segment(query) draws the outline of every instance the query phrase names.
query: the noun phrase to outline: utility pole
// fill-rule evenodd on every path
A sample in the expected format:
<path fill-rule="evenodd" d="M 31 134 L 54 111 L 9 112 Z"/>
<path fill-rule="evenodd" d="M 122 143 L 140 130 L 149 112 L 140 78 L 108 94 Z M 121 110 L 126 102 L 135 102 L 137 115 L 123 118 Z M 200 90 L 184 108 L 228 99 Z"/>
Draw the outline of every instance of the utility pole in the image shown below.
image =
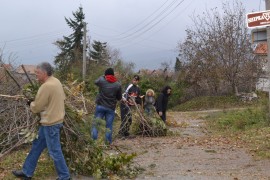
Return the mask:
<path fill-rule="evenodd" d="M 267 63 L 268 67 L 267 65 L 268 69 L 267 68 L 268 75 L 268 93 L 269 99 L 268 103 L 269 103 L 268 115 L 270 119 L 270 26 L 268 26 L 266 27 L 267 33 L 267 61 L 268 65 Z M 269 10 L 270 10 L 270 0 L 265 0 L 265 3 L 266 11 Z"/>
<path fill-rule="evenodd" d="M 85 81 L 86 71 L 86 24 L 84 21 L 83 26 L 84 24 L 83 31 L 83 81 Z"/>

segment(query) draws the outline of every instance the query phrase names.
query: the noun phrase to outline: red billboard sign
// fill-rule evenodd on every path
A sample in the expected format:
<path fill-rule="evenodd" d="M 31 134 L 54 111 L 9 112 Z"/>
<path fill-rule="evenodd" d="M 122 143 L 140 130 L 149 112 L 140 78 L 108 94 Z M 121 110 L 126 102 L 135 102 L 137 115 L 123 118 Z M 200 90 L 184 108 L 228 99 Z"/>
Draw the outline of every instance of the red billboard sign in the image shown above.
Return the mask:
<path fill-rule="evenodd" d="M 247 25 L 249 28 L 256 27 L 265 26 L 269 26 L 270 24 L 270 10 L 268 11 L 256 12 L 247 14 Z"/>

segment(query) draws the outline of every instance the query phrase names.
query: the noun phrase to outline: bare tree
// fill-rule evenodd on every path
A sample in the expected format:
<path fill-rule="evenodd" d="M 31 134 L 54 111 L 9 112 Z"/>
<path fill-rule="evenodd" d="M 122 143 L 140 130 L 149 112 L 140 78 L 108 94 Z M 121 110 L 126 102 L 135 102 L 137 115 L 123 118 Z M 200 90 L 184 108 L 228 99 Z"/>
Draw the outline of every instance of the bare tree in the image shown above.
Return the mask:
<path fill-rule="evenodd" d="M 256 80 L 257 80 L 261 72 L 262 64 L 258 57 L 254 55 L 251 46 L 250 37 L 245 22 L 245 10 L 240 2 L 236 0 L 232 0 L 231 5 L 228 1 L 223 4 L 223 14 L 216 8 L 207 11 L 201 15 L 193 16 L 194 27 L 186 30 L 187 36 L 183 43 L 178 44 L 181 60 L 184 60 L 187 80 L 197 88 L 206 89 L 208 93 L 233 93 L 237 94 L 239 87 L 242 91 L 247 90 L 254 89 Z"/>
<path fill-rule="evenodd" d="M 119 49 L 115 49 L 108 45 L 107 47 L 107 51 L 109 56 L 109 62 L 110 66 L 114 66 L 116 65 L 118 60 L 122 59 L 120 50 Z"/>

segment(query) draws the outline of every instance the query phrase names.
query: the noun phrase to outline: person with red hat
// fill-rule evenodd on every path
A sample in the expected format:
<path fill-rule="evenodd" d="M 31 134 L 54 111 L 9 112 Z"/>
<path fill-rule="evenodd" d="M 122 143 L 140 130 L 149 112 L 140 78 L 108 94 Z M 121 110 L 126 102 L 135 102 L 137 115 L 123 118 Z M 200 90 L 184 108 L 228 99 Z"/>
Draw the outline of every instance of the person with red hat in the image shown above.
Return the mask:
<path fill-rule="evenodd" d="M 95 82 L 95 83 L 99 88 L 99 93 L 96 98 L 96 106 L 91 134 L 93 139 L 96 140 L 98 137 L 98 131 L 96 126 L 97 120 L 98 118 L 103 119 L 105 119 L 106 123 L 106 128 L 110 130 L 105 132 L 105 139 L 107 143 L 111 144 L 112 143 L 112 139 L 113 123 L 115 116 L 115 110 L 117 102 L 118 99 L 118 101 L 122 99 L 122 95 L 121 84 L 119 83 L 114 75 L 114 71 L 112 68 L 108 68 L 107 70 L 106 68 L 104 75 L 99 77 Z"/>

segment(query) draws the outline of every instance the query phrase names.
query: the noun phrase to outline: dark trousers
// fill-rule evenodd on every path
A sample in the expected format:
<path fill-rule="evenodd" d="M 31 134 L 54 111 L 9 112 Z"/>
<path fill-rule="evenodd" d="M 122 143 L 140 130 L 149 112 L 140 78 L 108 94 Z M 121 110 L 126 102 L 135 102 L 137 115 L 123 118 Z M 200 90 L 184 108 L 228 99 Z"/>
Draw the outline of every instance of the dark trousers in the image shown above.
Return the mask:
<path fill-rule="evenodd" d="M 120 106 L 121 116 L 121 123 L 119 133 L 119 135 L 124 136 L 129 136 L 129 130 L 132 123 L 132 117 L 131 110 L 129 106 L 123 103 L 122 102 Z"/>
<path fill-rule="evenodd" d="M 159 117 L 162 119 L 165 123 L 166 121 L 166 111 L 162 111 L 162 116 Z M 158 111 L 157 112 L 158 114 Z"/>

